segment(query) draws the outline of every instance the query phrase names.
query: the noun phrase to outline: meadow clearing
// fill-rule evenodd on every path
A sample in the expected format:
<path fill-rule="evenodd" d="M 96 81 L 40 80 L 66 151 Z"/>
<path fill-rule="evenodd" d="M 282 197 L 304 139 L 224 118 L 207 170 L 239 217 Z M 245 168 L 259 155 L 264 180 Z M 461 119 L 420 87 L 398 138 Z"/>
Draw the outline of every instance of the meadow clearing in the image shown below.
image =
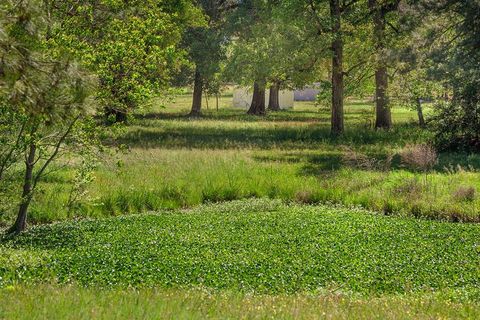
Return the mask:
<path fill-rule="evenodd" d="M 44 182 L 32 205 L 31 218 L 37 226 L 16 238 L 3 240 L 0 246 L 0 318 L 50 318 L 55 315 L 67 318 L 183 318 L 299 318 L 310 319 L 457 318 L 474 319 L 480 315 L 480 227 L 479 198 L 460 190 L 479 187 L 479 156 L 459 153 L 441 153 L 434 168 L 426 172 L 414 170 L 402 163 L 400 155 L 405 146 L 424 143 L 429 133 L 416 127 L 414 111 L 394 107 L 395 128 L 390 131 L 376 131 L 368 127 L 372 106 L 366 102 L 351 102 L 346 110 L 346 133 L 340 138 L 329 137 L 328 113 L 310 103 L 297 103 L 293 110 L 270 113 L 265 117 L 245 116 L 244 111 L 229 107 L 231 97 L 227 94 L 220 99 L 220 108 L 207 110 L 201 118 L 186 118 L 189 96 L 185 94 L 163 105 L 159 100 L 147 111 L 137 113 L 135 119 L 121 134 L 119 141 L 127 146 L 127 151 L 107 154 L 109 160 L 99 165 L 86 195 L 73 212 L 60 205 L 69 196 L 64 181 L 72 170 L 60 167 Z M 21 298 L 25 307 L 22 312 L 13 301 Z"/>
<path fill-rule="evenodd" d="M 67 184 L 73 172 L 60 164 L 54 173 L 46 177 L 31 209 L 32 223 L 41 223 L 84 217 L 102 217 L 170 208 L 182 208 L 212 202 L 264 197 L 311 204 L 329 202 L 370 209 L 388 214 L 454 221 L 480 222 L 480 199 L 474 192 L 480 188 L 479 172 L 480 158 L 477 154 L 455 153 L 440 153 L 433 169 L 426 172 L 404 165 L 399 155 L 406 146 L 426 143 L 429 133 L 417 127 L 415 111 L 398 107 L 393 109 L 394 129 L 387 131 L 375 131 L 370 126 L 373 116 L 373 105 L 366 102 L 353 101 L 346 107 L 346 133 L 338 138 L 331 138 L 329 131 L 329 112 L 314 106 L 313 102 L 296 102 L 294 110 L 275 112 L 261 118 L 245 115 L 244 110 L 231 108 L 231 95 L 227 93 L 220 100 L 219 109 L 204 110 L 204 116 L 200 118 L 187 117 L 190 95 L 184 94 L 169 102 L 156 101 L 154 106 L 138 114 L 131 124 L 119 135 L 118 142 L 126 146 L 128 151 L 105 153 L 104 160 L 94 173 L 94 182 L 88 186 L 87 193 L 74 210 L 65 209 L 71 188 Z"/>

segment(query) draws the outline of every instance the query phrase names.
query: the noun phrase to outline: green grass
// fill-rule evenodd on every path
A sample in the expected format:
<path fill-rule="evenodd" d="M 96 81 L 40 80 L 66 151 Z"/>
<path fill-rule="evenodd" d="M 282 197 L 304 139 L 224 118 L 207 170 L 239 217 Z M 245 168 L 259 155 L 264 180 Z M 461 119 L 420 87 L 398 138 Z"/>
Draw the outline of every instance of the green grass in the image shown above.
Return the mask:
<path fill-rule="evenodd" d="M 480 305 L 476 303 L 460 302 L 453 302 L 437 294 L 418 296 L 405 296 L 401 295 L 367 299 L 351 297 L 336 293 L 327 293 L 320 295 L 299 294 L 274 296 L 266 295 L 242 295 L 237 293 L 206 290 L 144 289 L 110 290 L 86 289 L 73 286 L 60 287 L 51 286 L 21 287 L 0 290 L 0 319 L 171 319 L 478 319 L 480 315 Z"/>
<path fill-rule="evenodd" d="M 379 216 L 359 209 L 347 209 L 339 207 L 285 205 L 278 201 L 264 200 L 250 200 L 204 206 L 191 210 L 77 222 L 70 222 L 38 227 L 12 240 L 5 240 L 0 247 L 0 286 L 45 282 L 78 284 L 83 286 L 184 288 L 205 287 L 237 292 L 270 294 L 313 293 L 326 290 L 370 296 L 450 291 L 472 301 L 480 301 L 480 226 L 475 224 L 456 224 L 415 219 Z"/>
<path fill-rule="evenodd" d="M 342 162 L 346 147 L 380 160 L 397 153 L 407 144 L 423 143 L 429 140 L 429 130 L 421 130 L 414 124 L 415 112 L 397 107 L 393 108 L 394 129 L 388 132 L 374 130 L 365 126 L 373 118 L 372 103 L 360 101 L 346 101 L 346 133 L 336 139 L 329 134 L 329 111 L 315 107 L 311 102 L 298 102 L 293 110 L 271 113 L 264 117 L 247 116 L 243 110 L 230 107 L 231 95 L 227 94 L 221 97 L 219 110 L 204 110 L 203 118 L 193 119 L 187 117 L 191 96 L 186 94 L 160 108 L 161 101 L 156 101 L 151 109 L 139 113 L 118 140 L 129 147 L 129 152 L 106 157 L 106 161 L 94 172 L 95 180 L 89 187 L 87 195 L 75 210 L 68 212 L 65 207 L 70 189 L 67 181 L 72 175 L 71 169 L 62 169 L 49 175 L 41 185 L 31 209 L 30 218 L 31 223 L 42 223 L 75 218 L 115 216 L 121 214 L 188 207 L 209 202 L 261 197 L 308 203 L 330 202 L 363 207 L 390 215 L 410 216 L 453 221 L 480 222 L 480 173 L 480 156 L 475 154 L 449 153 L 441 154 L 437 165 L 427 178 L 403 166 L 396 155 L 389 171 L 378 168 L 363 168 Z M 457 189 L 472 187 L 478 191 L 472 200 L 456 197 Z M 10 224 L 15 214 L 13 209 L 0 217 L 0 225 Z"/>

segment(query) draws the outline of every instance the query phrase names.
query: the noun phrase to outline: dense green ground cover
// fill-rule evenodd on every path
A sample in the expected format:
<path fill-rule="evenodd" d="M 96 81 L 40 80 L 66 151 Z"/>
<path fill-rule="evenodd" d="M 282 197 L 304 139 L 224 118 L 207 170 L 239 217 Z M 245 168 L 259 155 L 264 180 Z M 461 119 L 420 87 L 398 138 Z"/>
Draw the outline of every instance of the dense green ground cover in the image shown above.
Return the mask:
<path fill-rule="evenodd" d="M 203 118 L 186 118 L 191 98 L 187 93 L 161 107 L 162 102 L 158 101 L 147 111 L 138 114 L 120 137 L 120 141 L 129 147 L 130 152 L 113 155 L 95 171 L 95 181 L 88 187 L 88 193 L 79 206 L 68 212 L 65 207 L 71 188 L 65 183 L 72 174 L 71 170 L 60 168 L 47 177 L 35 199 L 31 214 L 32 222 L 48 222 L 79 217 L 102 217 L 114 215 L 192 206 L 207 202 L 259 197 L 266 197 L 306 203 L 332 202 L 363 207 L 386 213 L 458 221 L 480 221 L 480 198 L 476 193 L 467 197 L 462 196 L 462 189 L 480 190 L 480 156 L 473 154 L 451 153 L 441 154 L 434 171 L 425 176 L 402 165 L 397 153 L 406 145 L 426 142 L 429 136 L 428 130 L 420 130 L 415 123 L 415 112 L 399 107 L 393 107 L 394 130 L 388 132 L 375 131 L 368 126 L 373 120 L 373 106 L 367 102 L 349 101 L 346 107 L 346 134 L 339 138 L 332 138 L 329 133 L 329 112 L 305 102 L 297 103 L 294 110 L 270 113 L 265 117 L 246 116 L 244 110 L 230 108 L 231 96 L 226 95 L 221 98 L 219 110 L 214 109 L 204 110 Z M 363 154 L 376 165 L 367 168 L 355 163 L 344 163 L 343 158 L 352 150 Z M 6 223 L 13 215 L 4 214 L 0 221 Z M 383 163 L 391 156 L 393 161 L 388 166 Z"/>
<path fill-rule="evenodd" d="M 0 248 L 0 274 L 2 286 L 49 281 L 94 286 L 206 287 L 244 292 L 275 294 L 301 292 L 316 292 L 326 288 L 334 291 L 367 295 L 390 294 L 449 290 L 475 301 L 480 299 L 480 227 L 475 224 L 456 224 L 407 218 L 384 217 L 360 210 L 319 206 L 284 205 L 280 201 L 264 200 L 247 200 L 216 205 L 202 206 L 196 209 L 80 222 L 70 222 L 38 227 L 12 240 L 4 241 Z"/>

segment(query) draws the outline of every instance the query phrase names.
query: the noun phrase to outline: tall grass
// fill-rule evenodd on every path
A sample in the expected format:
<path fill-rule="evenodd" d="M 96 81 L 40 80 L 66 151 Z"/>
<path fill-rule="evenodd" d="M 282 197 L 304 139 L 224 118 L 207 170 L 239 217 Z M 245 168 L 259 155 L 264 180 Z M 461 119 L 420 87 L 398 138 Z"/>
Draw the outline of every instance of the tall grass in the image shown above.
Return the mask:
<path fill-rule="evenodd" d="M 365 299 L 346 296 L 334 292 L 330 293 L 314 295 L 303 294 L 274 296 L 262 295 L 242 295 L 232 292 L 218 292 L 200 289 L 188 290 L 143 289 L 139 290 L 107 290 L 89 289 L 72 286 L 63 287 L 49 286 L 22 287 L 0 290 L 0 318 L 11 319 L 70 319 L 74 320 L 87 319 L 269 319 L 392 319 L 478 319 L 480 315 L 480 307 L 477 303 L 453 302 L 439 294 L 420 296 L 391 296 Z"/>
<path fill-rule="evenodd" d="M 428 175 L 427 183 L 422 183 L 424 175 L 402 165 L 399 154 L 404 146 L 424 143 L 429 137 L 428 130 L 422 130 L 410 122 L 415 113 L 398 107 L 393 109 L 395 128 L 390 131 L 376 131 L 364 127 L 361 121 L 362 113 L 372 109 L 372 105 L 356 102 L 347 105 L 346 120 L 347 131 L 342 137 L 334 138 L 329 135 L 329 114 L 308 103 L 301 103 L 293 110 L 271 113 L 265 117 L 246 116 L 244 110 L 229 108 L 229 96 L 221 98 L 220 110 L 206 110 L 200 120 L 186 117 L 190 97 L 183 96 L 163 108 L 154 108 L 138 115 L 120 138 L 120 142 L 127 145 L 131 151 L 109 158 L 95 173 L 96 180 L 89 188 L 87 197 L 72 211 L 67 211 L 65 205 L 70 190 L 67 181 L 71 174 L 71 169 L 62 169 L 53 174 L 43 183 L 32 207 L 31 216 L 34 223 L 68 219 L 76 217 L 97 217 L 171 208 L 187 207 L 203 203 L 255 197 L 267 197 L 308 203 L 331 202 L 364 207 L 387 213 L 459 221 L 480 221 L 480 200 L 475 191 L 480 190 L 480 156 L 473 154 L 440 154 L 438 163 Z M 348 149 L 361 153 L 372 163 L 392 157 L 391 169 L 367 168 L 343 161 Z M 460 188 L 471 190 L 468 198 L 458 196 Z M 0 217 L 0 223 L 7 224 L 14 212 Z"/>

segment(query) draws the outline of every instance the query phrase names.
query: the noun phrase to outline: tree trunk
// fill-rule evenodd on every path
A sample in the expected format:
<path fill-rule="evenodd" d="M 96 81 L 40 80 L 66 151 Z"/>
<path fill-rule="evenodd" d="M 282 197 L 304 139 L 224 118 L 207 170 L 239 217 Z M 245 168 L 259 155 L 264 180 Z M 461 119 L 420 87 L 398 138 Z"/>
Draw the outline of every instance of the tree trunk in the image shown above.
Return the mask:
<path fill-rule="evenodd" d="M 332 62 L 332 104 L 331 127 L 331 132 L 334 136 L 343 133 L 344 129 L 343 101 L 344 89 L 343 76 L 344 78 L 343 65 L 343 44 L 341 32 L 341 12 L 339 0 L 330 0 L 330 11 L 332 19 L 332 30 L 334 38 L 332 42 L 332 55 L 333 53 Z"/>
<path fill-rule="evenodd" d="M 251 106 L 247 112 L 248 114 L 255 115 L 264 115 L 266 114 L 265 107 L 265 82 L 263 81 L 255 81 L 254 84 L 254 88 Z"/>
<path fill-rule="evenodd" d="M 392 125 L 391 112 L 388 101 L 387 91 L 388 83 L 387 64 L 385 60 L 385 15 L 381 7 L 377 2 L 377 0 L 369 0 L 368 4 L 370 9 L 373 13 L 374 31 L 374 40 L 376 52 L 376 59 L 375 82 L 376 87 L 375 92 L 376 119 L 375 124 L 375 128 L 390 129 Z"/>
<path fill-rule="evenodd" d="M 425 123 L 422 106 L 421 99 L 417 99 L 416 104 L 417 114 L 418 116 L 419 126 L 423 128 L 425 127 Z"/>
<path fill-rule="evenodd" d="M 200 116 L 201 114 L 202 101 L 203 83 L 202 77 L 197 68 L 195 72 L 194 82 L 194 86 L 193 97 L 192 106 L 190 114 L 190 116 Z"/>
<path fill-rule="evenodd" d="M 204 96 L 205 94 L 206 108 L 208 111 L 209 109 L 209 100 L 208 93 L 205 89 Z"/>
<path fill-rule="evenodd" d="M 127 112 L 122 110 L 116 110 L 115 113 L 115 117 L 116 123 L 126 123 L 127 121 Z"/>
<path fill-rule="evenodd" d="M 18 234 L 26 229 L 27 216 L 28 208 L 30 204 L 32 196 L 33 172 L 34 167 L 35 163 L 36 147 L 35 143 L 31 143 L 29 147 L 29 152 L 25 164 L 26 168 L 25 172 L 23 188 L 22 197 L 20 204 L 18 213 L 17 218 L 13 226 L 9 229 L 8 233 Z"/>
<path fill-rule="evenodd" d="M 107 123 L 111 124 L 112 122 L 115 123 L 126 123 L 127 121 L 127 112 L 124 110 L 120 110 L 108 107 L 106 108 L 105 109 L 105 114 Z M 114 119 L 112 120 L 111 118 L 113 115 Z"/>
<path fill-rule="evenodd" d="M 278 111 L 280 110 L 279 97 L 279 93 L 280 87 L 279 83 L 276 82 L 272 84 L 270 88 L 269 97 L 268 109 L 274 111 Z"/>

